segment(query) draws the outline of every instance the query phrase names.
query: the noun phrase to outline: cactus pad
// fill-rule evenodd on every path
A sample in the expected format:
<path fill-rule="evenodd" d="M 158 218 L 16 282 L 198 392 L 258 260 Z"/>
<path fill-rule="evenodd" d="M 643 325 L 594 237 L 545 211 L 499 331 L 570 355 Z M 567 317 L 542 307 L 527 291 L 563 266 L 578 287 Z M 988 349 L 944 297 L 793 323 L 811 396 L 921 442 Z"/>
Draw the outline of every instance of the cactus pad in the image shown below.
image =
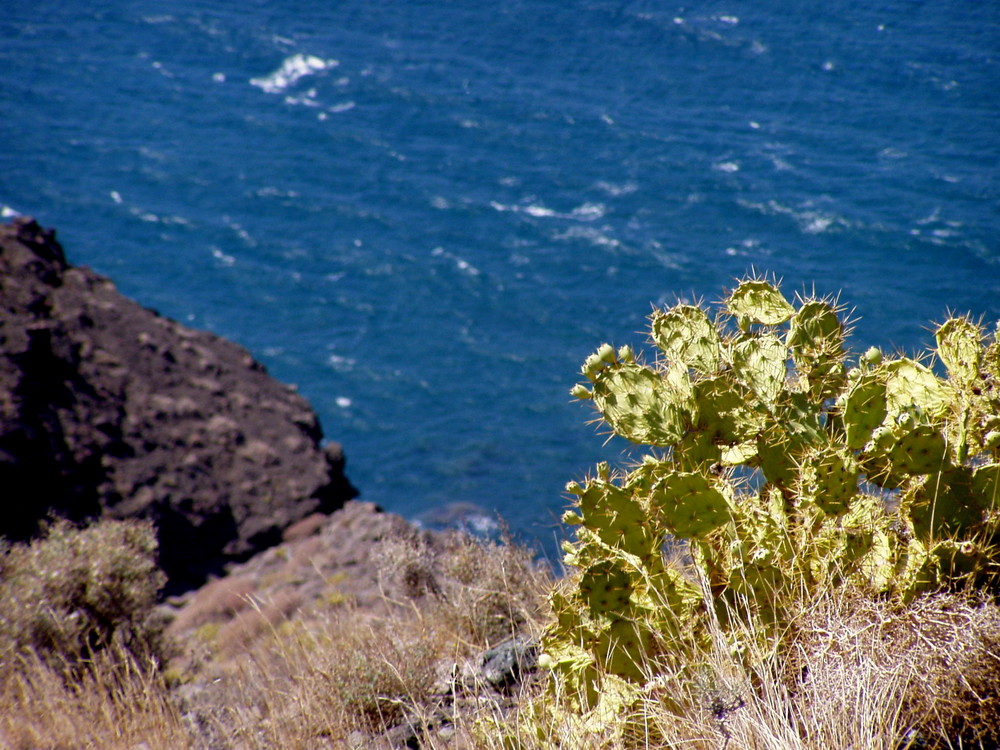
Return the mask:
<path fill-rule="evenodd" d="M 793 317 L 787 338 L 787 344 L 792 351 L 807 355 L 826 354 L 830 355 L 841 353 L 844 334 L 843 326 L 833 305 L 823 300 L 813 300 L 803 304 Z"/>
<path fill-rule="evenodd" d="M 787 338 L 787 343 L 794 361 L 812 396 L 820 400 L 833 396 L 843 386 L 844 329 L 835 309 L 830 303 L 822 300 L 805 302 L 792 319 Z"/>
<path fill-rule="evenodd" d="M 955 467 L 947 471 L 922 477 L 908 487 L 901 497 L 901 505 L 909 514 L 918 537 L 923 540 L 939 539 L 964 534 L 973 529 L 980 528 L 984 520 L 987 500 L 976 493 L 972 470 L 967 467 Z"/>
<path fill-rule="evenodd" d="M 930 369 L 919 363 L 906 358 L 902 358 L 881 364 L 879 369 L 886 385 L 887 410 L 894 418 L 906 412 L 915 412 L 925 414 L 933 418 L 943 417 L 953 397 L 953 390 L 948 384 L 936 377 Z"/>
<path fill-rule="evenodd" d="M 684 433 L 688 418 L 682 394 L 678 394 L 662 377 L 647 368 L 634 364 L 624 363 L 603 369 L 596 373 L 592 398 L 605 420 L 617 434 L 633 442 L 661 446 L 668 446 L 680 440 Z"/>
<path fill-rule="evenodd" d="M 940 471 L 945 468 L 947 456 L 947 446 L 944 436 L 939 429 L 929 425 L 918 425 L 897 437 L 889 455 L 890 462 L 896 471 L 908 474 L 927 474 Z"/>
<path fill-rule="evenodd" d="M 741 382 L 748 387 L 764 402 L 770 404 L 776 401 L 784 386 L 787 373 L 786 364 L 788 353 L 784 344 L 772 333 L 759 336 L 749 337 L 736 343 L 731 348 L 730 357 L 734 371 Z"/>
<path fill-rule="evenodd" d="M 610 673 L 635 681 L 643 681 L 645 677 L 642 664 L 654 653 L 655 642 L 653 633 L 639 622 L 622 618 L 615 618 L 607 629 L 598 636 L 596 647 L 598 659 Z"/>
<path fill-rule="evenodd" d="M 828 446 L 807 451 L 800 463 L 798 488 L 803 498 L 811 501 L 825 513 L 832 515 L 841 515 L 849 509 L 852 500 L 857 492 L 859 471 L 856 460 L 850 451 L 840 450 Z"/>
<path fill-rule="evenodd" d="M 678 361 L 704 374 L 713 372 L 718 368 L 720 357 L 720 339 L 716 328 L 705 312 L 699 307 L 680 304 L 666 311 L 655 311 L 651 317 L 651 333 L 653 341 L 666 356 L 669 361 Z"/>
<path fill-rule="evenodd" d="M 764 424 L 764 412 L 755 410 L 755 404 L 747 387 L 733 380 L 730 374 L 724 373 L 717 376 L 697 381 L 694 386 L 694 399 L 697 406 L 697 429 L 708 434 L 713 442 L 729 445 L 741 444 L 753 439 Z"/>
<path fill-rule="evenodd" d="M 747 330 L 750 324 L 778 325 L 785 322 L 791 318 L 795 310 L 776 287 L 766 281 L 749 279 L 741 282 L 726 301 L 729 311 L 734 315 L 741 330 Z"/>
<path fill-rule="evenodd" d="M 627 607 L 634 588 L 631 576 L 613 560 L 603 560 L 589 567 L 581 574 L 579 582 L 579 591 L 587 605 L 594 614 L 605 614 L 625 611 Z"/>
<path fill-rule="evenodd" d="M 965 317 L 956 317 L 948 320 L 938 328 L 935 335 L 938 353 L 950 373 L 960 381 L 971 383 L 978 377 L 982 354 L 983 330 Z"/>
<path fill-rule="evenodd" d="M 652 489 L 651 500 L 660 511 L 665 525 L 675 536 L 686 539 L 702 537 L 730 520 L 729 504 L 725 495 L 702 474 L 694 472 L 667 472 L 660 477 Z"/>
<path fill-rule="evenodd" d="M 870 441 L 872 432 L 882 424 L 887 412 L 885 386 L 879 378 L 873 375 L 864 374 L 854 380 L 846 394 L 838 403 L 848 447 L 853 450 L 860 450 Z"/>
<path fill-rule="evenodd" d="M 650 553 L 650 547 L 655 548 L 655 541 L 650 541 L 644 531 L 645 511 L 630 489 L 620 487 L 604 479 L 596 479 L 577 492 L 579 499 L 579 522 L 598 535 L 602 542 L 610 547 L 622 549 L 640 556 Z"/>

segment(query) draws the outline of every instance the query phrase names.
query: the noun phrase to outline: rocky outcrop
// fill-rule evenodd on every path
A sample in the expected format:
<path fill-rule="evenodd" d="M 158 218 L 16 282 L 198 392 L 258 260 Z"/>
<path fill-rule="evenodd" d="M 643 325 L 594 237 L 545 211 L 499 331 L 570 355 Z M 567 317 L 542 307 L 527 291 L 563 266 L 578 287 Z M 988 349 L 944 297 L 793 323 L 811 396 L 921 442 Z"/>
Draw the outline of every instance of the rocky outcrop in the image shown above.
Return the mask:
<path fill-rule="evenodd" d="M 229 562 L 242 560 L 280 541 L 284 529 L 316 512 L 329 513 L 357 494 L 343 473 L 344 461 L 338 444 L 321 445 L 322 433 L 315 413 L 293 389 L 272 379 L 245 349 L 206 332 L 192 330 L 124 298 L 109 280 L 88 269 L 69 265 L 53 233 L 26 217 L 0 227 L 0 534 L 16 540 L 32 536 L 45 516 L 147 518 L 157 525 L 162 564 L 174 592 L 196 585 Z"/>

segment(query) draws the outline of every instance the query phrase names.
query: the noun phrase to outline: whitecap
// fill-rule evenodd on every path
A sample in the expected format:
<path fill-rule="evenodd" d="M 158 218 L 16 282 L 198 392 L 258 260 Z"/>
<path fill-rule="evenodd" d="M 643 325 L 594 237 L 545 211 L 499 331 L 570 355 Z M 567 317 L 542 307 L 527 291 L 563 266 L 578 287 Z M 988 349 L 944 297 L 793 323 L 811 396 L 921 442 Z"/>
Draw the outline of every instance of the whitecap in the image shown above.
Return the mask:
<path fill-rule="evenodd" d="M 223 266 L 230 267 L 234 265 L 236 261 L 234 256 L 225 253 L 220 249 L 216 247 L 212 247 L 212 254 L 214 258 L 220 262 Z"/>
<path fill-rule="evenodd" d="M 332 59 L 325 59 L 312 55 L 297 53 L 286 58 L 278 69 L 266 76 L 249 79 L 251 84 L 260 88 L 267 93 L 282 93 L 301 79 L 312 74 L 337 67 L 340 61 Z"/>
<path fill-rule="evenodd" d="M 112 200 L 117 204 L 122 204 L 123 202 L 122 196 L 116 190 L 112 190 L 109 194 Z"/>
<path fill-rule="evenodd" d="M 336 370 L 342 372 L 346 372 L 352 370 L 356 365 L 356 360 L 342 355 L 332 354 L 327 359 L 328 364 Z"/>
<path fill-rule="evenodd" d="M 21 215 L 18 211 L 11 207 L 7 205 L 2 205 L 0 208 L 0 218 L 7 219 L 13 218 L 17 217 Z"/>
<path fill-rule="evenodd" d="M 352 109 L 356 106 L 355 102 L 351 101 L 347 101 L 333 106 L 328 108 L 328 112 L 335 114 L 346 112 Z"/>
<path fill-rule="evenodd" d="M 738 17 L 730 15 L 719 15 L 715 17 L 717 21 L 730 25 L 735 25 L 739 24 L 740 20 Z"/>
<path fill-rule="evenodd" d="M 713 169 L 726 173 L 734 173 L 739 171 L 740 167 L 738 163 L 731 161 L 723 162 L 713 165 Z"/>
<path fill-rule="evenodd" d="M 556 215 L 556 212 L 541 205 L 532 204 L 522 209 L 524 212 L 531 216 L 538 217 L 552 217 Z"/>
<path fill-rule="evenodd" d="M 596 188 L 611 196 L 616 197 L 627 195 L 637 191 L 638 187 L 634 182 L 618 183 L 613 183 L 604 181 L 600 181 L 595 184 Z"/>
<path fill-rule="evenodd" d="M 285 97 L 285 103 L 292 105 L 299 105 L 313 107 L 317 107 L 320 105 L 316 100 L 317 92 L 315 88 L 312 88 L 298 96 L 292 96 L 290 95 Z"/>
<path fill-rule="evenodd" d="M 352 401 L 349 397 L 343 396 L 339 396 L 334 400 L 337 406 L 344 409 L 348 408 L 352 405 Z"/>
<path fill-rule="evenodd" d="M 590 227 L 584 227 L 578 226 L 569 228 L 567 231 L 554 235 L 554 239 L 559 240 L 582 240 L 587 242 L 594 246 L 609 249 L 616 249 L 621 247 L 621 242 L 597 229 Z"/>
<path fill-rule="evenodd" d="M 603 217 L 606 213 L 606 209 L 604 205 L 599 203 L 593 203 L 587 202 L 573 209 L 571 216 L 574 218 L 590 221 Z"/>
<path fill-rule="evenodd" d="M 802 227 L 803 231 L 808 234 L 818 234 L 827 230 L 836 220 L 832 217 L 818 214 L 808 218 Z"/>
<path fill-rule="evenodd" d="M 481 275 L 480 270 L 467 261 L 447 251 L 442 247 L 437 247 L 432 250 L 431 255 L 435 257 L 444 257 L 452 261 L 460 272 L 473 277 Z"/>
<path fill-rule="evenodd" d="M 741 200 L 739 204 L 744 207 L 752 209 L 766 215 L 782 215 L 790 217 L 798 224 L 800 231 L 806 234 L 819 234 L 825 232 L 832 227 L 850 227 L 850 222 L 838 216 L 813 209 L 807 205 L 801 209 L 795 209 L 781 204 L 775 200 L 771 200 L 764 204 Z"/>
<path fill-rule="evenodd" d="M 791 170 L 792 168 L 791 164 L 782 158 L 772 154 L 769 157 L 775 169 L 779 171 L 784 171 Z"/>

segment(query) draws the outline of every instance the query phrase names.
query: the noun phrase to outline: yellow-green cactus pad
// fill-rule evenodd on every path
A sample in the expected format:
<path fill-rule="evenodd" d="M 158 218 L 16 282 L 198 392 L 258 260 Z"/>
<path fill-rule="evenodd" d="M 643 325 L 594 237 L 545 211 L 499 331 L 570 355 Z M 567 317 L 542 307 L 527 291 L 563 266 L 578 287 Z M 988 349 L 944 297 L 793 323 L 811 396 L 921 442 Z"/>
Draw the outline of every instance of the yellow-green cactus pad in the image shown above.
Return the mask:
<path fill-rule="evenodd" d="M 826 513 L 830 515 L 841 515 L 849 509 L 852 498 L 857 494 L 859 471 L 856 459 L 850 451 L 828 447 L 809 450 L 802 458 L 799 468 L 799 490 L 804 498 L 809 500 Z"/>
<path fill-rule="evenodd" d="M 730 515 L 728 500 L 718 487 L 701 473 L 691 472 L 668 472 L 659 478 L 652 490 L 651 499 L 655 506 L 660 509 L 664 524 L 678 538 L 691 538 L 702 537 L 729 521 Z"/>
<path fill-rule="evenodd" d="M 716 328 L 704 310 L 695 306 L 679 304 L 665 311 L 655 311 L 651 317 L 651 333 L 653 341 L 671 362 L 678 361 L 704 374 L 713 372 L 718 368 L 720 357 L 720 339 Z"/>
<path fill-rule="evenodd" d="M 763 280 L 746 280 L 741 282 L 725 302 L 729 310 L 736 318 L 739 326 L 743 331 L 751 324 L 777 325 L 786 322 L 796 311 L 775 286 Z"/>
<path fill-rule="evenodd" d="M 644 681 L 646 677 L 644 666 L 655 652 L 655 641 L 654 634 L 639 622 L 628 619 L 620 618 L 614 620 L 608 628 L 598 636 L 596 647 L 597 658 L 606 668 L 609 673 L 635 681 Z"/>
<path fill-rule="evenodd" d="M 982 329 L 965 317 L 957 317 L 948 320 L 938 328 L 935 335 L 937 343 L 938 354 L 952 375 L 960 381 L 970 383 L 977 379 L 981 363 L 983 335 Z"/>
<path fill-rule="evenodd" d="M 894 417 L 910 412 L 921 413 L 933 418 L 940 418 L 946 413 L 953 398 L 954 391 L 948 384 L 937 377 L 928 367 L 907 358 L 903 358 L 881 364 L 879 371 L 885 382 L 888 413 Z"/>
<path fill-rule="evenodd" d="M 747 338 L 734 344 L 730 353 L 730 357 L 734 371 L 741 382 L 766 403 L 773 403 L 783 389 L 787 373 L 786 364 L 788 353 L 786 347 L 773 333 Z"/>
<path fill-rule="evenodd" d="M 688 411 L 682 397 L 660 375 L 642 366 L 625 363 L 604 369 L 596 373 L 592 398 L 605 420 L 616 434 L 633 442 L 665 447 L 677 442 L 683 436 L 688 420 Z"/>
<path fill-rule="evenodd" d="M 930 425 L 917 425 L 912 429 L 898 436 L 889 455 L 889 460 L 895 471 L 913 475 L 918 474 L 927 474 L 943 470 L 947 464 L 947 447 L 945 438 L 939 429 Z"/>
<path fill-rule="evenodd" d="M 874 430 L 882 424 L 887 414 L 886 387 L 881 379 L 873 375 L 866 374 L 858 377 L 838 404 L 845 432 L 848 447 L 853 450 L 860 450 L 868 443 Z"/>
<path fill-rule="evenodd" d="M 579 591 L 587 605 L 593 613 L 600 614 L 626 611 L 634 589 L 633 581 L 628 572 L 611 560 L 605 560 L 596 563 L 588 568 L 581 574 L 579 582 Z"/>

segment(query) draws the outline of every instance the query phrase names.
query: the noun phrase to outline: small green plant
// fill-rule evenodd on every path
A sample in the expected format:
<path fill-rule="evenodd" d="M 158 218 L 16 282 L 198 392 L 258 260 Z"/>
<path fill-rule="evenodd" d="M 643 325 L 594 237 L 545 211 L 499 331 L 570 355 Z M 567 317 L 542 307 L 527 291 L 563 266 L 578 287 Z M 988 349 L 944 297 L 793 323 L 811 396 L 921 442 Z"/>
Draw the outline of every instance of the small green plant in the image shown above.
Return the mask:
<path fill-rule="evenodd" d="M 158 593 L 165 579 L 155 564 L 156 541 L 151 525 L 137 522 L 104 521 L 82 530 L 60 520 L 52 525 L 45 536 L 30 543 L 10 547 L 0 561 L 0 669 L 7 668 L 24 655 L 36 655 L 51 666 L 77 674 L 100 651 L 127 653 L 144 663 L 163 658 L 162 624 L 153 615 Z"/>
<path fill-rule="evenodd" d="M 657 357 L 648 365 L 629 347 L 601 346 L 582 366 L 588 382 L 573 387 L 573 396 L 592 402 L 612 433 L 650 449 L 630 470 L 614 470 L 604 462 L 587 481 L 567 485 L 576 503 L 563 519 L 575 527 L 575 541 L 565 544 L 565 561 L 576 573 L 550 597 L 555 617 L 543 639 L 542 663 L 553 669 L 557 693 L 582 713 L 604 717 L 634 703 L 653 663 L 668 663 L 691 678 L 715 633 L 723 633 L 733 654 L 751 653 L 747 638 L 779 647 L 802 603 L 840 586 L 907 602 L 922 592 L 943 587 L 993 586 L 1000 571 L 1000 343 L 967 317 L 953 317 L 936 328 L 936 356 L 948 374 L 944 378 L 919 359 L 886 356 L 874 348 L 848 366 L 847 325 L 836 301 L 811 297 L 791 304 L 773 282 L 753 277 L 738 284 L 714 317 L 701 306 L 681 304 L 651 313 L 650 335 Z M 680 540 L 693 565 L 667 564 L 664 549 Z"/>

